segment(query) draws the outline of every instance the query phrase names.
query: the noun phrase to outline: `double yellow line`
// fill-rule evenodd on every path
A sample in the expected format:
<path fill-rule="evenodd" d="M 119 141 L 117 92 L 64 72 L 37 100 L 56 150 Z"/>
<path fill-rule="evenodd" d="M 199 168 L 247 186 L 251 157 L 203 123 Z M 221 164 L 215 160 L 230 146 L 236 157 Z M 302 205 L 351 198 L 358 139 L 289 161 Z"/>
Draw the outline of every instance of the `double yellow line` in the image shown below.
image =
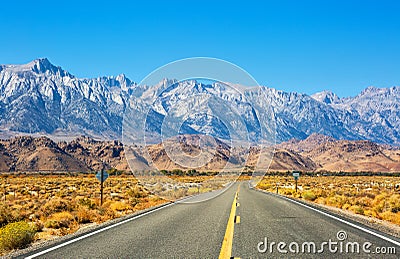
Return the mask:
<path fill-rule="evenodd" d="M 219 259 L 228 259 L 232 258 L 232 247 L 233 243 L 234 227 L 235 223 L 240 223 L 240 216 L 236 216 L 236 209 L 239 205 L 239 203 L 237 202 L 240 189 L 240 184 L 235 194 L 234 201 L 233 199 L 230 215 L 228 221 L 226 230 L 222 245 L 220 252 Z"/>

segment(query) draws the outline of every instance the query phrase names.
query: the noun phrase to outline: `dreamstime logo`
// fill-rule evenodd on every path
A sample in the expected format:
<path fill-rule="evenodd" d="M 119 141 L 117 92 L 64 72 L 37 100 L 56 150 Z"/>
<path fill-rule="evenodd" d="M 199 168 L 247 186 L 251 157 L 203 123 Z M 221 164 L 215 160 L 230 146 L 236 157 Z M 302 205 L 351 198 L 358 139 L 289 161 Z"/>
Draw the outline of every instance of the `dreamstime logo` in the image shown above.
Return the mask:
<path fill-rule="evenodd" d="M 347 241 L 348 237 L 347 232 L 341 230 L 336 233 L 336 240 L 328 239 L 330 240 L 318 243 L 310 241 L 305 241 L 301 243 L 297 242 L 285 243 L 287 242 L 279 242 L 269 241 L 267 237 L 264 238 L 264 241 L 258 243 L 257 248 L 259 253 L 271 253 L 277 252 L 283 254 L 289 254 L 287 253 L 298 254 L 302 253 L 307 254 L 319 254 L 323 253 L 344 254 L 358 254 L 362 253 L 369 254 L 382 254 L 380 255 L 389 254 L 396 254 L 396 247 L 373 247 L 373 244 L 370 242 L 365 242 L 363 243 Z"/>
<path fill-rule="evenodd" d="M 245 71 L 239 67 L 223 60 L 208 58 L 191 58 L 170 63 L 154 71 L 132 90 L 132 95 L 124 114 L 122 139 L 128 163 L 133 173 L 146 188 L 153 193 L 168 199 L 175 199 L 192 194 L 201 189 L 209 191 L 225 187 L 236 180 L 243 172 L 252 173 L 252 185 L 257 184 L 267 171 L 273 155 L 275 140 L 275 124 L 273 112 L 269 104 L 267 89 L 261 86 Z M 200 172 L 215 176 L 201 182 L 183 182 L 167 175 L 167 170 L 175 169 L 177 173 L 183 171 L 187 173 Z M 206 195 L 203 200 L 214 196 Z"/>
<path fill-rule="evenodd" d="M 347 239 L 347 233 L 345 231 L 341 230 L 337 232 L 336 236 L 339 241 L 343 241 Z"/>

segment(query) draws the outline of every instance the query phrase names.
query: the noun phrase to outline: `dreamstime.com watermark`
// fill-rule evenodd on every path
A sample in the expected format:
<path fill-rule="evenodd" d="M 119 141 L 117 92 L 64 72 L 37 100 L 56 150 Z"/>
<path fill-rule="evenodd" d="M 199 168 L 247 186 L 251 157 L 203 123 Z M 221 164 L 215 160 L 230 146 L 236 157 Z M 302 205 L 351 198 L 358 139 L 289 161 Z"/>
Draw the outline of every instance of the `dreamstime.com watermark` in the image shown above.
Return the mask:
<path fill-rule="evenodd" d="M 336 233 L 336 239 L 331 239 L 319 243 L 307 241 L 301 243 L 297 242 L 285 243 L 287 242 L 271 242 L 266 236 L 264 240 L 258 243 L 257 248 L 259 253 L 269 253 L 271 254 L 277 252 L 283 254 L 320 254 L 324 253 L 341 254 L 360 254 L 364 253 L 367 254 L 392 255 L 396 254 L 396 247 L 391 247 L 375 246 L 370 242 L 365 242 L 361 243 L 357 242 L 352 242 L 347 240 L 348 237 L 346 231 L 341 230 Z"/>

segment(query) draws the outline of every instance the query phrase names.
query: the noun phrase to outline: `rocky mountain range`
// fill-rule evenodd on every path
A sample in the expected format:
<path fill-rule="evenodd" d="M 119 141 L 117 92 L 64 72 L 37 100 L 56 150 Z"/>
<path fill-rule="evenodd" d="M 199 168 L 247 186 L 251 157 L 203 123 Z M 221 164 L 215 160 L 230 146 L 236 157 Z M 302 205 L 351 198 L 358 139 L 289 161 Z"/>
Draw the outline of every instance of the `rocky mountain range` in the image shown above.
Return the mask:
<path fill-rule="evenodd" d="M 0 172 L 43 171 L 78 172 L 87 172 L 96 170 L 113 168 L 128 172 L 130 171 L 125 154 L 124 146 L 118 141 L 102 141 L 82 136 L 69 141 L 61 141 L 57 143 L 46 137 L 35 138 L 30 136 L 22 136 L 0 141 Z M 400 172 L 400 149 L 363 140 L 350 141 L 346 140 L 338 140 L 319 134 L 313 134 L 305 140 L 292 140 L 276 145 L 274 155 L 268 171 L 288 171 L 292 170 L 322 172 L 326 171 L 333 172 L 343 171 L 350 172 Z M 169 170 L 178 169 L 189 170 L 172 161 L 162 145 L 158 144 L 148 146 L 148 151 L 152 161 L 160 170 L 164 169 Z M 219 142 L 215 155 L 205 167 L 195 169 L 199 171 L 214 171 L 213 169 L 222 167 L 229 161 L 235 163 L 229 145 Z M 179 141 L 175 141 L 185 153 L 195 157 L 199 154 L 198 135 L 185 135 L 179 137 Z M 135 153 L 134 157 L 138 162 L 134 170 L 141 170 L 140 163 L 144 165 L 151 163 L 139 153 Z M 245 164 L 249 168 L 254 167 L 258 157 L 251 152 Z"/>
<path fill-rule="evenodd" d="M 47 135 L 53 138 L 85 135 L 109 140 L 121 139 L 123 115 L 129 104 L 129 98 L 134 93 L 139 94 L 139 98 L 145 98 L 144 93 L 156 93 L 154 89 L 162 90 L 173 81 L 164 80 L 156 86 L 138 86 L 123 75 L 88 79 L 77 78 L 60 67 L 52 64 L 45 57 L 23 65 L 0 65 L 0 135 L 4 138 L 20 134 Z M 354 97 L 340 98 L 333 93 L 325 91 L 311 96 L 299 93 L 290 93 L 265 87 L 266 99 L 275 115 L 276 139 L 278 143 L 294 139 L 305 139 L 313 133 L 317 133 L 343 140 L 364 140 L 393 145 L 400 145 L 400 87 L 384 88 L 369 87 Z M 194 129 L 220 137 L 224 133 L 219 122 L 211 117 L 189 121 L 187 127 L 183 129 L 183 134 L 192 134 Z M 178 82 L 178 88 L 187 88 L 185 94 L 194 95 L 202 91 L 228 95 L 225 89 L 192 81 L 190 89 L 187 82 Z M 149 120 L 156 122 L 161 119 L 160 114 L 154 113 Z M 252 125 L 251 116 L 247 124 Z"/>
<path fill-rule="evenodd" d="M 109 139 L 117 139 L 120 135 L 122 123 L 122 115 L 128 99 L 130 89 L 136 85 L 123 75 L 112 77 L 103 77 L 92 79 L 79 79 L 62 69 L 51 64 L 48 59 L 38 59 L 24 65 L 0 65 L 0 126 L 5 136 L 10 131 L 12 136 L 19 132 L 28 133 L 40 133 L 52 135 L 74 135 L 78 134 L 91 135 L 99 135 Z"/>
<path fill-rule="evenodd" d="M 41 171 L 78 172 L 87 172 L 104 168 L 108 169 L 111 168 L 127 171 L 128 167 L 125 157 L 122 143 L 116 140 L 110 141 L 101 141 L 82 136 L 74 139 L 68 142 L 62 141 L 57 143 L 46 137 L 40 137 L 36 138 L 29 136 L 20 136 L 9 139 L 0 141 L 0 172 L 12 172 L 31 171 L 36 172 Z"/>

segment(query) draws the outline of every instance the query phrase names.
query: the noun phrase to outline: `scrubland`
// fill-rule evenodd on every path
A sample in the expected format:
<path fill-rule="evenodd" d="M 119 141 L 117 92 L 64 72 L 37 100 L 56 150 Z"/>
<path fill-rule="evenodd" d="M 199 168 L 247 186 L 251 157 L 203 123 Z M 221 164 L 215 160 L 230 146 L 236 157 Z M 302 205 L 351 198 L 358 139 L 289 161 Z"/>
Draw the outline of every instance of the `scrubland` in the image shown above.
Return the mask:
<path fill-rule="evenodd" d="M 110 176 L 104 183 L 104 203 L 100 205 L 100 184 L 93 174 L 83 174 L 78 176 L 55 175 L 10 175 L 1 177 L 0 190 L 0 251 L 5 252 L 17 248 L 21 248 L 35 240 L 41 240 L 72 233 L 83 227 L 102 222 L 167 202 L 159 197 L 151 195 L 142 188 L 132 175 Z"/>
<path fill-rule="evenodd" d="M 259 183 L 257 187 L 264 190 L 284 195 L 346 210 L 350 211 L 354 213 L 391 222 L 400 226 L 400 177 L 382 176 L 302 176 L 298 181 L 298 190 L 296 194 L 293 176 L 267 176 Z"/>

